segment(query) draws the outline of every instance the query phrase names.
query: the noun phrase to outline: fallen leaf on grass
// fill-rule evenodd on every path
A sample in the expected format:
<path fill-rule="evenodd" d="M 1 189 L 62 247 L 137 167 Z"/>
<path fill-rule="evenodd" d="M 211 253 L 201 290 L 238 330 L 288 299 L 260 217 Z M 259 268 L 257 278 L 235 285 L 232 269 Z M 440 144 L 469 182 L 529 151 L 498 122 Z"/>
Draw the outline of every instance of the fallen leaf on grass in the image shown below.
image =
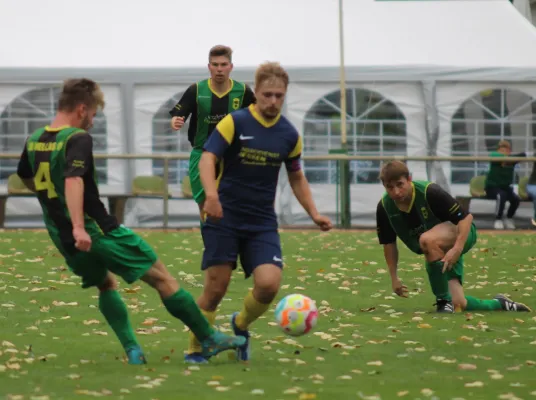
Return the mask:
<path fill-rule="evenodd" d="M 476 370 L 477 368 L 477 366 L 473 364 L 459 364 L 458 367 L 459 369 L 464 370 Z"/>
<path fill-rule="evenodd" d="M 84 325 L 87 325 L 100 324 L 100 321 L 93 319 L 91 320 L 85 320 L 83 321 Z"/>
<path fill-rule="evenodd" d="M 367 365 L 374 366 L 382 366 L 383 364 L 383 362 L 381 361 L 370 361 L 372 362 L 368 362 Z"/>
<path fill-rule="evenodd" d="M 425 388 L 421 390 L 421 394 L 423 394 L 425 396 L 431 396 L 434 392 L 434 391 L 428 388 Z"/>
<path fill-rule="evenodd" d="M 230 387 L 222 386 L 219 386 L 215 387 L 215 390 L 221 392 L 227 391 L 231 389 Z"/>
<path fill-rule="evenodd" d="M 313 400 L 317 398 L 316 394 L 312 393 L 301 393 L 299 397 L 297 398 L 300 400 Z"/>
<path fill-rule="evenodd" d="M 463 386 L 468 387 L 483 387 L 484 385 L 484 383 L 480 381 L 477 381 L 473 382 L 467 383 Z"/>
<path fill-rule="evenodd" d="M 424 329 L 428 329 L 433 327 L 429 324 L 425 323 L 421 324 L 420 325 L 419 323 L 418 328 Z"/>
<path fill-rule="evenodd" d="M 398 393 L 397 391 L 397 396 L 400 397 L 407 396 L 405 395 L 409 394 L 409 391 L 399 391 Z"/>
<path fill-rule="evenodd" d="M 262 389 L 253 389 L 251 392 L 251 394 L 256 395 L 264 395 L 264 390 Z"/>

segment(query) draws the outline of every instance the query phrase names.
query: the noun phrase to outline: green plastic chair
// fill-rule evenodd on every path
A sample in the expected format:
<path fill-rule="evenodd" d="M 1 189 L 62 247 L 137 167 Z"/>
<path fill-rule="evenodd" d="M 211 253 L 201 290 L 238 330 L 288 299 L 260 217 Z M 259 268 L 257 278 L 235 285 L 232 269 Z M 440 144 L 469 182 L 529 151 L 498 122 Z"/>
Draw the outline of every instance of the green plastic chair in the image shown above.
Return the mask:
<path fill-rule="evenodd" d="M 11 194 L 33 194 L 33 192 L 32 191 L 28 189 L 16 172 L 15 174 L 11 174 L 8 178 L 8 193 Z"/>
<path fill-rule="evenodd" d="M 163 197 L 164 193 L 167 191 L 169 197 L 171 197 L 171 194 L 168 190 L 167 186 L 162 177 L 158 176 L 138 176 L 134 178 L 132 185 L 132 191 L 133 195 L 138 196 L 153 197 Z"/>
<path fill-rule="evenodd" d="M 481 176 L 477 176 L 473 177 L 470 181 L 470 192 L 471 196 L 476 197 L 484 197 L 486 196 L 485 187 L 486 177 L 487 176 L 483 175 Z"/>
<path fill-rule="evenodd" d="M 185 176 L 182 181 L 181 184 L 181 189 L 182 193 L 185 198 L 193 198 L 193 194 L 191 186 L 191 184 L 189 176 Z"/>
<path fill-rule="evenodd" d="M 529 196 L 526 189 L 528 184 L 529 178 L 528 176 L 521 178 L 518 185 L 518 194 L 522 201 L 523 200 L 529 200 Z"/>

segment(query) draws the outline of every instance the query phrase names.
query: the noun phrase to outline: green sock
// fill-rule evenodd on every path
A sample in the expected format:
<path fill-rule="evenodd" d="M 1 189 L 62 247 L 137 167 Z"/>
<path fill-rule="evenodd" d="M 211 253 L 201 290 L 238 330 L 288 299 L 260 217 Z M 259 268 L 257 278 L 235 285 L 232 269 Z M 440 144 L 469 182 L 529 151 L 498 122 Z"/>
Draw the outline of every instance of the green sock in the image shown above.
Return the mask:
<path fill-rule="evenodd" d="M 502 310 L 501 304 L 498 300 L 494 299 L 486 300 L 482 300 L 475 298 L 471 296 L 465 296 L 467 302 L 466 311 L 489 311 Z"/>
<path fill-rule="evenodd" d="M 187 326 L 188 326 L 196 337 L 201 342 L 210 336 L 214 331 L 210 324 L 199 308 L 191 294 L 187 291 L 181 288 L 175 294 L 163 300 L 164 305 L 170 314 L 179 319 Z"/>
<path fill-rule="evenodd" d="M 108 290 L 100 293 L 99 300 L 99 308 L 104 317 L 115 333 L 125 350 L 132 347 L 139 345 L 129 319 L 128 310 L 119 293 L 115 290 Z"/>
<path fill-rule="evenodd" d="M 446 300 L 452 300 L 449 292 L 448 279 L 446 275 L 442 273 L 443 265 L 443 261 L 438 261 L 430 262 L 426 261 L 426 269 L 429 277 L 429 281 L 431 286 L 432 291 L 437 299 Z"/>

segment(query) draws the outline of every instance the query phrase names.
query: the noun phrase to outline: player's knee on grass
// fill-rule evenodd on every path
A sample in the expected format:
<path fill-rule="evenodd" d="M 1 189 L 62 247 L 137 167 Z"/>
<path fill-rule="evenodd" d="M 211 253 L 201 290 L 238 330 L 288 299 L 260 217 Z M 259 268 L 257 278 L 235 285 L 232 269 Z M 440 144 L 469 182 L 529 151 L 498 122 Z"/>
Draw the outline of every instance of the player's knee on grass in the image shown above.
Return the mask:
<path fill-rule="evenodd" d="M 228 264 L 216 265 L 208 268 L 205 272 L 205 279 L 203 293 L 198 302 L 201 309 L 208 311 L 215 311 L 226 293 L 229 285 L 233 268 L 233 264 Z"/>
<path fill-rule="evenodd" d="M 113 274 L 109 272 L 108 272 L 104 280 L 101 284 L 97 285 L 98 290 L 101 292 L 112 290 L 116 290 L 118 287 L 117 281 Z"/>
<path fill-rule="evenodd" d="M 168 270 L 160 260 L 157 260 L 154 264 L 145 274 L 141 279 L 159 292 L 161 298 L 166 298 L 171 296 L 178 291 L 180 286 L 176 279 L 172 276 Z"/>
<path fill-rule="evenodd" d="M 264 264 L 255 268 L 253 272 L 254 280 L 254 292 L 253 294 L 256 300 L 265 304 L 270 303 L 276 296 L 279 290 L 282 277 L 282 270 L 279 266 L 271 264 Z"/>

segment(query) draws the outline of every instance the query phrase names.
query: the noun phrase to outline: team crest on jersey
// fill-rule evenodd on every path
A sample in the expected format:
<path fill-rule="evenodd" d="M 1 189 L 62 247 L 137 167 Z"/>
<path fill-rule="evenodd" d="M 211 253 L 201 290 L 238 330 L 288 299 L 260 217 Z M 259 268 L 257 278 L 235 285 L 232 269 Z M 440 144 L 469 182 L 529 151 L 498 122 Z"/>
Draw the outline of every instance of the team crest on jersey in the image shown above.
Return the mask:
<path fill-rule="evenodd" d="M 426 207 L 421 207 L 421 212 L 425 220 L 426 219 L 428 218 L 428 211 Z"/>
<path fill-rule="evenodd" d="M 234 98 L 232 102 L 232 107 L 234 110 L 238 110 L 240 106 L 240 99 L 238 98 Z"/>

